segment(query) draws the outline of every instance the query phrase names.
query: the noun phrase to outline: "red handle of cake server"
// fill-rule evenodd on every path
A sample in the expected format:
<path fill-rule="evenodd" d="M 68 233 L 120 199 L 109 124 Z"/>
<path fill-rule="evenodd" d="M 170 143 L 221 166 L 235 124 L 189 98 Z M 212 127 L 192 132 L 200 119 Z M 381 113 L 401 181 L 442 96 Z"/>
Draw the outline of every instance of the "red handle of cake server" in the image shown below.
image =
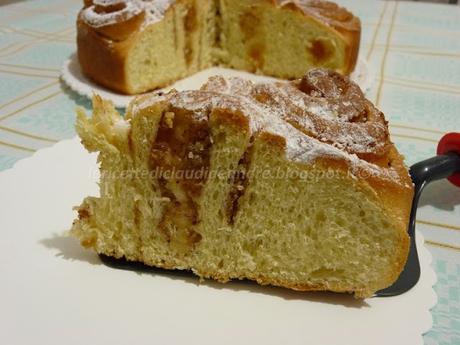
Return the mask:
<path fill-rule="evenodd" d="M 442 138 L 439 142 L 437 148 L 437 155 L 443 155 L 451 153 L 454 153 L 460 156 L 460 133 L 451 132 L 445 135 Z M 459 171 L 448 177 L 448 179 L 450 182 L 460 188 L 460 171 Z"/>

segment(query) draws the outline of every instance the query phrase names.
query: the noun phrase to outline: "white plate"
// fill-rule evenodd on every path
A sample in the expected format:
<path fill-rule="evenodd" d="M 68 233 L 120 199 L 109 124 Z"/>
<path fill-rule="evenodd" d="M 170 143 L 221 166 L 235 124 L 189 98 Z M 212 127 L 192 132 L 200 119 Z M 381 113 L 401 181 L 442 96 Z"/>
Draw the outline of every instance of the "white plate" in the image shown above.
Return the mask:
<path fill-rule="evenodd" d="M 273 345 L 288 344 L 351 344 L 356 345 L 423 344 L 422 334 L 431 328 L 432 321 L 429 309 L 436 304 L 436 296 L 432 287 L 436 279 L 435 274 L 430 266 L 431 256 L 424 246 L 422 236 L 418 233 L 418 246 L 422 269 L 421 280 L 415 288 L 404 295 L 388 298 L 375 298 L 359 301 L 348 295 L 320 293 L 301 293 L 279 288 L 263 287 L 247 282 L 237 282 L 225 284 L 207 282 L 200 284 L 198 278 L 160 270 L 148 274 L 117 270 L 102 265 L 95 254 L 80 247 L 75 239 L 63 236 L 64 231 L 69 228 L 76 214 L 72 207 L 80 204 L 85 195 L 98 195 L 96 155 L 87 154 L 76 138 L 59 143 L 17 163 L 13 169 L 0 173 L 0 233 L 0 344 L 28 345 L 33 344 L 59 345 L 104 344 L 117 345 L 140 344 L 233 344 Z"/>
<path fill-rule="evenodd" d="M 78 60 L 77 55 L 73 54 L 70 59 L 65 62 L 62 68 L 61 75 L 62 80 L 74 91 L 83 96 L 90 98 L 95 92 L 106 99 L 110 99 L 116 107 L 125 108 L 135 96 L 123 95 L 107 89 L 89 80 L 82 74 Z M 277 79 L 231 69 L 217 67 L 213 67 L 199 72 L 192 76 L 178 81 L 172 85 L 162 90 L 165 91 L 174 88 L 178 90 L 188 90 L 199 89 L 203 83 L 207 81 L 210 76 L 221 75 L 228 77 L 239 77 L 255 81 L 276 81 Z M 369 70 L 369 65 L 364 59 L 360 58 L 354 72 L 353 72 L 350 78 L 359 85 L 363 91 L 369 90 L 372 82 L 372 75 Z"/>

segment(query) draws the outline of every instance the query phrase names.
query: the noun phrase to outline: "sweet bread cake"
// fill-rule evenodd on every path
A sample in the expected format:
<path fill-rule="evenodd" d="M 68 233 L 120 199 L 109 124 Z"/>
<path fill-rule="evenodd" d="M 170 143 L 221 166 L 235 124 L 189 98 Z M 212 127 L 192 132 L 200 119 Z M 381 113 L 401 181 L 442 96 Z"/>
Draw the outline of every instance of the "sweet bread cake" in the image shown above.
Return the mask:
<path fill-rule="evenodd" d="M 240 79 L 211 78 L 200 90 L 150 94 L 138 97 L 130 105 L 123 119 L 110 102 L 94 96 L 92 117 L 87 117 L 82 109 L 78 110 L 76 127 L 84 146 L 91 152 L 98 151 L 101 172 L 100 197 L 87 197 L 78 210 L 71 232 L 86 247 L 107 255 L 168 269 L 192 270 L 198 276 L 224 282 L 234 279 L 245 279 L 305 291 L 323 290 L 352 293 L 361 298 L 370 296 L 396 280 L 407 260 L 409 240 L 406 232 L 414 188 L 402 157 L 391 142 L 384 116 L 364 96 L 358 86 L 336 72 L 314 68 L 301 79 L 290 82 L 256 84 Z"/>
<path fill-rule="evenodd" d="M 217 65 L 287 79 L 301 78 L 313 66 L 332 69 L 346 75 L 353 71 L 358 55 L 361 29 L 359 19 L 345 9 L 331 2 L 316 0 L 87 0 L 77 19 L 77 35 L 78 57 L 83 73 L 95 82 L 122 93 L 135 94 L 163 87 L 203 69 Z"/>

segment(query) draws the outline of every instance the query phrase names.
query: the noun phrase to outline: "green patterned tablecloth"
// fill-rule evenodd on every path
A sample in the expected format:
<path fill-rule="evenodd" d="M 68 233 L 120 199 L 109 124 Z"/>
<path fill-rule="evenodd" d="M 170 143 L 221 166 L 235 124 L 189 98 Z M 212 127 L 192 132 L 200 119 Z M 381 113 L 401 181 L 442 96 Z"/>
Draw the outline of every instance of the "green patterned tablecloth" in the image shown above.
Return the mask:
<path fill-rule="evenodd" d="M 385 113 L 389 121 L 393 140 L 404 154 L 409 165 L 435 154 L 436 143 L 445 132 L 460 131 L 460 7 L 413 2 L 342 0 L 344 4 L 362 19 L 363 31 L 361 55 L 369 61 L 374 79 L 373 86 L 368 95 Z M 63 62 L 75 51 L 75 19 L 82 0 L 55 0 L 9 1 L 4 6 L 0 0 L 0 170 L 11 168 L 15 162 L 62 139 L 74 136 L 74 111 L 76 104 L 89 108 L 89 102 L 66 88 L 59 80 L 59 72 Z M 435 287 L 439 300 L 432 312 L 434 323 L 433 329 L 424 338 L 426 344 L 460 344 L 460 191 L 444 180 L 428 187 L 422 198 L 419 212 L 418 229 L 423 232 L 434 258 L 433 265 L 439 278 Z"/>

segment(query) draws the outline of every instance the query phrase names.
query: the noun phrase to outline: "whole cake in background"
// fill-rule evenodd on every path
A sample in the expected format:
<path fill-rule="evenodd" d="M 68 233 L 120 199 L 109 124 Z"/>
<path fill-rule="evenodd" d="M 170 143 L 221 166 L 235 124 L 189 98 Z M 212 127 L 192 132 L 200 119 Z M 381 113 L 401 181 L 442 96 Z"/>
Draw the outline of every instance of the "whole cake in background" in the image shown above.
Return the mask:
<path fill-rule="evenodd" d="M 180 79 L 212 66 L 222 66 L 285 79 L 301 78 L 311 67 L 325 67 L 347 75 L 353 71 L 356 64 L 359 49 L 361 28 L 359 19 L 345 9 L 331 2 L 313 0 L 85 0 L 85 6 L 79 13 L 77 23 L 77 35 L 78 57 L 83 73 L 92 80 L 110 89 L 127 94 L 136 94 L 166 86 Z"/>
<path fill-rule="evenodd" d="M 262 284 L 271 284 L 304 291 L 324 290 L 353 293 L 359 297 L 366 297 L 394 283 L 403 268 L 408 254 L 409 240 L 407 229 L 413 193 L 413 185 L 402 158 L 391 141 L 384 115 L 366 99 L 358 86 L 336 72 L 320 69 L 312 70 L 300 80 L 284 83 L 254 83 L 242 79 L 213 77 L 200 90 L 150 94 L 138 97 L 131 104 L 124 119 L 109 102 L 95 96 L 93 116 L 88 119 L 81 108 L 78 113 L 77 130 L 85 147 L 91 152 L 98 151 L 101 171 L 100 197 L 87 197 L 80 207 L 71 232 L 84 246 L 106 255 L 170 269 L 189 269 L 199 276 L 225 282 L 232 279 L 250 279 Z"/>

